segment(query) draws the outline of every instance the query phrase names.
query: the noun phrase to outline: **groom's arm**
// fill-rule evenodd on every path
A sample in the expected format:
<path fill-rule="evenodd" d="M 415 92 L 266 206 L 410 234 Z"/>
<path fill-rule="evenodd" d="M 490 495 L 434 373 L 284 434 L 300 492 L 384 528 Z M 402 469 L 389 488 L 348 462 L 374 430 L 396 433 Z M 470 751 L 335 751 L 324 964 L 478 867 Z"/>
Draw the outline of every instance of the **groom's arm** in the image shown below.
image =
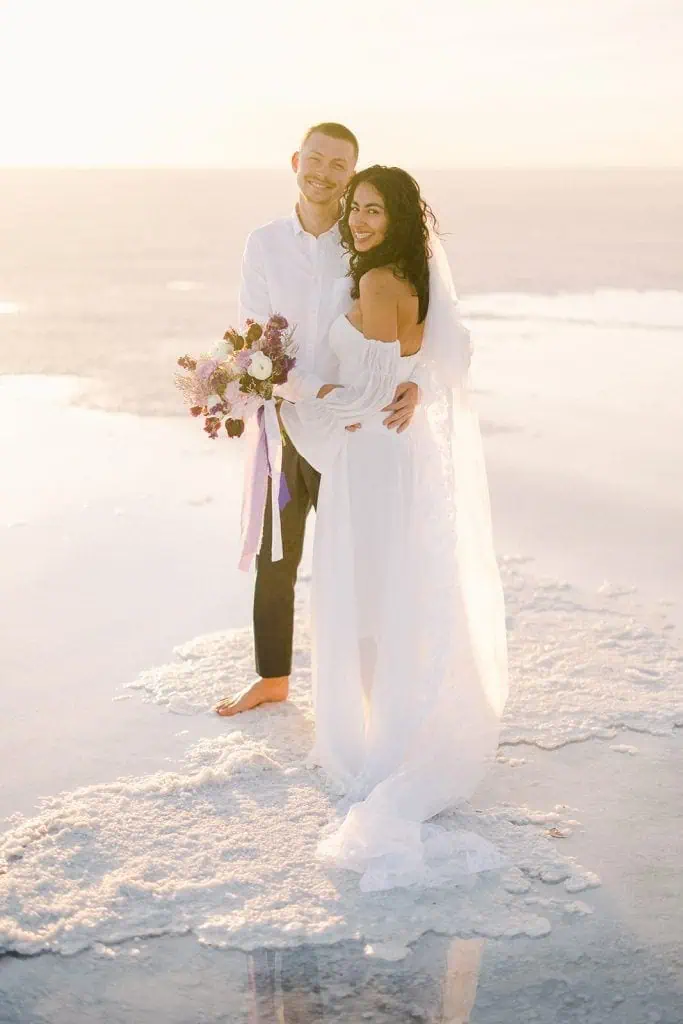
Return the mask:
<path fill-rule="evenodd" d="M 242 327 L 248 318 L 264 324 L 272 314 L 279 313 L 286 316 L 286 311 L 273 309 L 265 268 L 261 242 L 255 231 L 248 237 L 243 256 L 239 300 L 239 319 Z M 292 402 L 306 398 L 313 398 L 325 382 L 315 375 L 294 367 L 289 374 L 287 382 L 274 388 L 274 395 Z"/>

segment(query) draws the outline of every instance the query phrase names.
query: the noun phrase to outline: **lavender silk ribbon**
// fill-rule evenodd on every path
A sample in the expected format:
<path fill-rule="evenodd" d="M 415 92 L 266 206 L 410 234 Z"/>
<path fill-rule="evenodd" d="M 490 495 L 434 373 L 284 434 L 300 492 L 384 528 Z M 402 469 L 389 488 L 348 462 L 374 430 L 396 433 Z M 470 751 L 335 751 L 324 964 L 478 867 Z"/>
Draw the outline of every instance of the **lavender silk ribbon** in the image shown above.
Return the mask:
<path fill-rule="evenodd" d="M 281 524 L 281 511 L 291 498 L 285 477 L 282 471 L 282 437 L 274 400 L 264 402 L 257 415 L 247 423 L 247 447 L 242 512 L 242 542 L 239 568 L 243 571 L 249 571 L 254 557 L 259 551 L 262 538 L 269 476 L 272 482 L 272 493 L 278 495 L 278 500 L 271 503 L 272 528 L 271 561 L 282 561 L 283 555 Z"/>

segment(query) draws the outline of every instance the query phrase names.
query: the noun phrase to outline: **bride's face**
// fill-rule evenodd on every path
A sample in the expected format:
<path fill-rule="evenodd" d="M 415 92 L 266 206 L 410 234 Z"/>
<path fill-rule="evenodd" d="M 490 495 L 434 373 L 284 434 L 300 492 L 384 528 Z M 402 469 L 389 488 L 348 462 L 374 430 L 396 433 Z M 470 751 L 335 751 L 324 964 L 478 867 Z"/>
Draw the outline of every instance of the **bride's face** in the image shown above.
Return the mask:
<path fill-rule="evenodd" d="M 351 202 L 348 220 L 349 227 L 352 234 L 356 251 L 365 252 L 379 245 L 385 239 L 389 225 L 389 220 L 382 194 L 368 182 L 361 182 L 356 188 Z"/>

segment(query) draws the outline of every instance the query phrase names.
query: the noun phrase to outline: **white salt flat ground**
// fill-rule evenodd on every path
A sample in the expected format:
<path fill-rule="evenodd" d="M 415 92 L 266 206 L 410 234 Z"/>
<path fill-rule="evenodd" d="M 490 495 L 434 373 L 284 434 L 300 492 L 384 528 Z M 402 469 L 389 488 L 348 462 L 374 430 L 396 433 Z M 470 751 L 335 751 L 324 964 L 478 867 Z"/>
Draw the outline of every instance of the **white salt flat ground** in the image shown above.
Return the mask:
<path fill-rule="evenodd" d="M 236 572 L 240 446 L 211 445 L 188 419 L 141 419 L 68 406 L 75 381 L 5 378 L 0 383 L 0 441 L 4 487 L 0 533 L 0 700 L 3 722 L 0 814 L 33 814 L 38 798 L 127 775 L 139 777 L 177 765 L 193 741 L 222 737 L 226 724 L 208 715 L 173 715 L 121 688 L 145 669 L 168 662 L 172 648 L 197 636 L 249 624 L 251 580 Z M 599 348 L 591 331 L 573 326 L 552 350 L 542 345 L 536 320 L 505 348 L 490 324 L 480 341 L 476 376 L 486 436 L 498 547 L 501 554 L 531 558 L 534 578 L 566 581 L 603 604 L 606 616 L 641 616 L 675 649 L 680 648 L 682 563 L 680 537 L 683 416 L 676 402 L 683 363 L 680 330 L 630 332 L 601 330 Z M 627 733 L 547 752 L 531 747 L 502 748 L 522 763 L 497 765 L 478 803 L 501 801 L 547 809 L 566 803 L 580 823 L 562 849 L 602 878 L 602 887 L 580 897 L 595 909 L 592 918 L 557 926 L 546 943 L 557 953 L 563 943 L 594 956 L 610 935 L 636 958 L 654 956 L 665 969 L 657 1020 L 679 1024 L 672 1008 L 680 996 L 681 882 L 679 868 L 681 739 L 678 733 L 663 737 Z M 626 959 L 614 972 L 632 1002 L 619 1019 L 640 1024 L 642 1006 L 656 1006 L 644 980 L 630 976 Z M 34 977 L 39 960 L 4 973 L 10 994 Z M 552 888 L 537 899 L 553 899 Z"/>

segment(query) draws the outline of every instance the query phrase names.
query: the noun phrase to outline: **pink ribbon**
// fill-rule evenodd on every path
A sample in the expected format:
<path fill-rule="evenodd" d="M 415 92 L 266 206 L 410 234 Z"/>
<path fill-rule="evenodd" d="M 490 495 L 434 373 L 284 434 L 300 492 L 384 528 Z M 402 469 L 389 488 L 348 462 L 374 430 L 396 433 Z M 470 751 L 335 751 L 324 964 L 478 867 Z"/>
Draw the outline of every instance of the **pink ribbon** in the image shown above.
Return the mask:
<path fill-rule="evenodd" d="M 261 546 L 269 477 L 271 482 L 273 496 L 278 495 L 278 500 L 271 501 L 272 531 L 271 554 L 272 561 L 282 560 L 283 554 L 281 523 L 281 509 L 289 498 L 285 480 L 282 471 L 282 437 L 274 400 L 264 402 L 257 415 L 249 418 L 246 429 L 248 446 L 246 455 L 241 527 L 241 555 L 238 567 L 243 571 L 248 571 Z"/>

